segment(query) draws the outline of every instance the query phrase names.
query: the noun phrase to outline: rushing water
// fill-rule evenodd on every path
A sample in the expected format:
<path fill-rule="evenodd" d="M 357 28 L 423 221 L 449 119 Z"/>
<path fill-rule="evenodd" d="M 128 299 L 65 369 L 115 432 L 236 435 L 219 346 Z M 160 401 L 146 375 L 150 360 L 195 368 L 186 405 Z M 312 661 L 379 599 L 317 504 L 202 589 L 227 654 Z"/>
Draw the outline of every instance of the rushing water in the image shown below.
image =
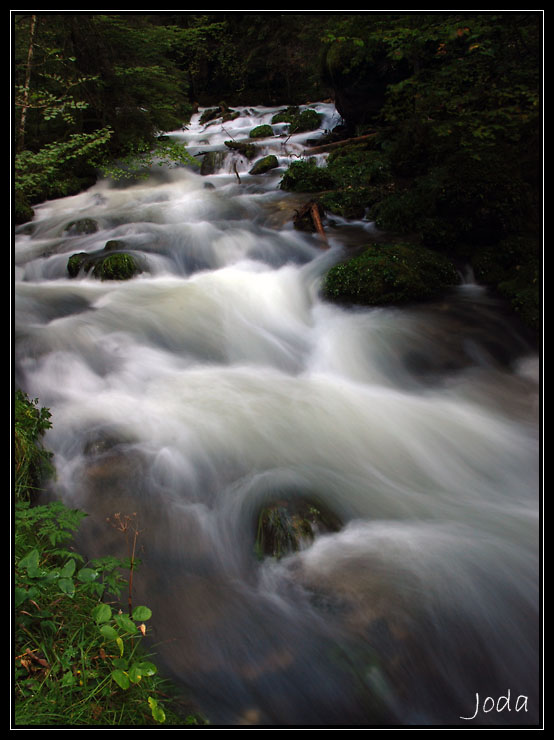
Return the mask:
<path fill-rule="evenodd" d="M 502 307 L 483 288 L 468 281 L 430 306 L 349 310 L 322 302 L 318 291 L 325 271 L 350 249 L 378 236 L 370 222 L 328 221 L 329 249 L 323 251 L 319 236 L 295 231 L 290 218 L 305 199 L 278 190 L 282 173 L 313 133 L 264 141 L 261 153 L 276 152 L 280 167 L 258 177 L 247 174 L 252 163 L 225 148 L 224 140 L 246 138 L 251 127 L 270 120 L 275 110 L 259 108 L 223 125 L 200 126 L 197 115 L 187 130 L 171 133 L 193 152 L 229 151 L 216 174 L 206 177 L 187 167 L 157 168 L 149 179 L 121 186 L 103 180 L 83 194 L 40 204 L 31 225 L 17 229 L 15 259 L 15 382 L 51 410 L 53 426 L 45 438 L 56 462 L 55 495 L 89 513 L 81 535 L 87 555 L 124 554 L 122 538 L 112 525 L 114 513 L 136 517 L 142 564 L 137 574 L 135 601 L 153 607 L 152 644 L 167 672 L 188 687 L 214 725 L 505 725 L 537 722 L 539 694 L 539 519 L 538 359 Z M 328 508 L 343 523 L 339 531 L 322 533 L 311 546 L 279 560 L 255 557 L 256 519 L 263 504 L 301 496 Z M 145 270 L 127 282 L 98 281 L 88 275 L 70 279 L 65 268 L 70 254 L 101 249 L 108 239 L 123 239 Z M 84 217 L 96 219 L 99 231 L 77 236 L 63 230 L 69 221 Z M 325 129 L 336 124 L 334 107 L 318 103 Z M 478 692 L 483 707 L 472 721 Z"/>

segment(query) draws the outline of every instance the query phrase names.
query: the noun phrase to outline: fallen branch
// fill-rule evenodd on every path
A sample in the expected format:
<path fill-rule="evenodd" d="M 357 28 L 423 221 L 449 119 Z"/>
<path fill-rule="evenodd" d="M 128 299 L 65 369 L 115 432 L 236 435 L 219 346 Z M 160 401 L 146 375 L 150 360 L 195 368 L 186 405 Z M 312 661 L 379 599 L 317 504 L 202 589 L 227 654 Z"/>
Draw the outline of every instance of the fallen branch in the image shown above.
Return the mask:
<path fill-rule="evenodd" d="M 302 154 L 307 155 L 316 154 L 326 152 L 330 150 L 351 144 L 362 142 L 376 136 L 377 132 L 373 132 L 362 136 L 346 139 L 340 141 L 332 142 L 319 146 L 309 148 L 304 150 Z"/>
<path fill-rule="evenodd" d="M 327 238 L 322 223 L 318 204 L 315 202 L 313 202 L 310 208 L 310 213 L 316 230 L 322 238 L 327 248 L 329 246 Z"/>

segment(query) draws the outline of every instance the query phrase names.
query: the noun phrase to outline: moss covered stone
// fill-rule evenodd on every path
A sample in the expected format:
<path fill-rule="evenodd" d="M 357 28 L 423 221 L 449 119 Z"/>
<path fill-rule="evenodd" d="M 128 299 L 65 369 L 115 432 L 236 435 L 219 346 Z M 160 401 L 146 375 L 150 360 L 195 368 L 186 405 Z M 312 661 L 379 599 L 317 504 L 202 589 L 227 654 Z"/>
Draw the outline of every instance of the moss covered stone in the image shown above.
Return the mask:
<path fill-rule="evenodd" d="M 293 192 L 316 192 L 331 189 L 335 186 L 335 182 L 326 168 L 321 168 L 317 166 L 317 162 L 313 159 L 294 161 L 284 174 L 280 184 L 280 188 L 286 191 Z"/>
<path fill-rule="evenodd" d="M 64 230 L 73 235 L 90 234 L 98 231 L 98 224 L 93 218 L 85 218 L 77 220 L 68 223 Z"/>
<path fill-rule="evenodd" d="M 82 252 L 71 255 L 68 260 L 67 269 L 69 276 L 73 278 L 78 276 L 80 271 L 88 272 L 93 265 L 93 261 L 88 253 Z"/>
<path fill-rule="evenodd" d="M 109 246 L 99 252 L 89 253 L 82 252 L 73 254 L 68 258 L 67 270 L 70 277 L 75 278 L 82 272 L 86 274 L 91 273 L 93 277 L 102 280 L 127 280 L 142 272 L 134 257 L 126 253 L 118 252 L 110 252 Z"/>
<path fill-rule="evenodd" d="M 348 304 L 373 305 L 402 304 L 432 298 L 446 288 L 459 282 L 459 276 L 451 262 L 444 256 L 422 247 L 406 243 L 392 244 L 371 244 L 363 253 L 335 266 L 327 273 L 323 287 L 323 294 L 327 299 Z"/>
<path fill-rule="evenodd" d="M 256 145 L 251 143 L 238 141 L 233 141 L 225 141 L 224 144 L 230 149 L 237 151 L 244 156 L 249 160 L 253 159 L 258 151 Z"/>
<path fill-rule="evenodd" d="M 141 271 L 131 255 L 122 253 L 115 254 L 111 254 L 95 264 L 93 271 L 93 276 L 102 280 L 127 280 L 133 277 Z"/>
<path fill-rule="evenodd" d="M 273 557 L 278 559 L 292 553 L 306 548 L 312 543 L 316 535 L 331 532 L 338 531 L 342 525 L 337 516 L 315 500 L 310 500 L 300 497 L 296 498 L 291 496 L 275 502 L 270 503 L 263 507 L 258 516 L 255 546 L 255 551 L 260 558 L 266 556 Z"/>
<path fill-rule="evenodd" d="M 278 167 L 278 158 L 274 155 L 269 155 L 258 160 L 250 170 L 250 174 L 256 175 L 263 174 L 272 169 Z"/>
<path fill-rule="evenodd" d="M 273 130 L 270 124 L 263 124 L 256 127 L 251 130 L 249 134 L 249 138 L 264 138 L 268 137 L 273 136 Z"/>

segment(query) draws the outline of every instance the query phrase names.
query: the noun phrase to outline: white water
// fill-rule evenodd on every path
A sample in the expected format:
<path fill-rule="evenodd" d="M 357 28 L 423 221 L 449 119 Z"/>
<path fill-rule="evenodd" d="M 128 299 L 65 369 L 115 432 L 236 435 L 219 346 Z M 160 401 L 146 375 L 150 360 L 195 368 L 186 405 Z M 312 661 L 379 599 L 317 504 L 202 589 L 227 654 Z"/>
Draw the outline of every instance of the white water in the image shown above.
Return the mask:
<path fill-rule="evenodd" d="M 292 229 L 293 211 L 306 200 L 277 189 L 282 172 L 312 134 L 265 141 L 259 156 L 276 150 L 281 167 L 257 178 L 248 174 L 251 163 L 231 152 L 218 173 L 205 178 L 187 168 L 159 168 L 148 181 L 118 187 L 103 180 L 85 193 L 39 205 L 31 229 L 17 229 L 15 259 L 15 382 L 51 409 L 53 426 L 45 439 L 57 462 L 56 496 L 89 512 L 81 542 L 89 555 L 124 554 L 122 541 L 106 518 L 136 512 L 142 549 L 135 601 L 153 608 L 153 645 L 165 670 L 187 686 L 215 725 L 470 725 L 476 698 L 511 693 L 511 711 L 481 713 L 473 724 L 506 725 L 538 721 L 539 518 L 538 360 L 499 305 L 481 287 L 467 283 L 433 304 L 415 308 L 349 310 L 321 302 L 319 289 L 324 272 L 350 248 L 376 236 L 371 223 L 326 223 L 331 249 L 321 251 L 319 237 Z M 263 502 L 302 495 L 325 505 L 345 523 L 339 533 L 320 535 L 311 547 L 278 561 L 255 559 L 256 517 Z M 88 276 L 69 279 L 65 267 L 71 253 L 101 249 L 108 239 L 123 239 L 146 269 L 129 282 L 99 282 Z M 193 153 L 225 148 L 224 140 L 243 138 L 278 109 L 257 109 L 228 124 L 199 127 L 197 115 L 188 130 L 171 134 L 189 144 Z M 79 217 L 95 218 L 101 229 L 92 235 L 69 236 L 63 226 Z M 334 107 L 320 103 L 325 129 L 334 126 Z M 515 712 L 517 696 L 528 696 L 526 711 Z"/>

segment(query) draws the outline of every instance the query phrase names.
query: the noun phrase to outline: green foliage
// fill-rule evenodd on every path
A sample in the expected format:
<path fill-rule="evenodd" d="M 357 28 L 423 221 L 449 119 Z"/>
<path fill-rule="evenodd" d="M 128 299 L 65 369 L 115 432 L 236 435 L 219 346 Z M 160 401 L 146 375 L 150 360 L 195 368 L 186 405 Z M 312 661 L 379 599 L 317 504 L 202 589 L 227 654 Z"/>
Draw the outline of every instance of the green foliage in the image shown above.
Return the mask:
<path fill-rule="evenodd" d="M 411 244 L 383 244 L 371 244 L 363 253 L 333 267 L 327 274 L 323 288 L 324 296 L 330 300 L 353 304 L 370 305 L 399 304 L 431 298 L 449 286 L 459 282 L 459 277 L 449 260 L 433 251 Z"/>
<path fill-rule="evenodd" d="M 108 594 L 119 594 L 124 583 L 120 570 L 124 563 L 111 557 L 87 562 L 71 547 L 71 538 L 85 515 L 57 503 L 33 507 L 21 502 L 15 508 L 15 582 L 14 586 L 16 667 L 15 676 L 16 724 L 63 724 L 86 725 L 153 724 L 165 722 L 165 714 L 160 702 L 151 694 L 158 694 L 164 684 L 157 675 L 157 668 L 146 655 L 141 642 L 146 632 L 145 623 L 153 614 L 146 606 L 136 606 L 129 615 L 102 599 Z"/>
<path fill-rule="evenodd" d="M 285 172 L 280 184 L 281 189 L 294 192 L 315 192 L 332 188 L 334 185 L 334 181 L 325 168 L 319 168 L 315 159 L 307 159 L 294 161 Z"/>
<path fill-rule="evenodd" d="M 43 435 L 51 426 L 49 409 L 39 408 L 37 399 L 32 400 L 22 391 L 18 389 L 15 394 L 14 403 L 14 473 L 15 495 L 18 500 L 28 500 L 33 493 L 39 490 L 44 478 L 52 474 L 51 453 L 44 448 L 42 442 Z"/>

